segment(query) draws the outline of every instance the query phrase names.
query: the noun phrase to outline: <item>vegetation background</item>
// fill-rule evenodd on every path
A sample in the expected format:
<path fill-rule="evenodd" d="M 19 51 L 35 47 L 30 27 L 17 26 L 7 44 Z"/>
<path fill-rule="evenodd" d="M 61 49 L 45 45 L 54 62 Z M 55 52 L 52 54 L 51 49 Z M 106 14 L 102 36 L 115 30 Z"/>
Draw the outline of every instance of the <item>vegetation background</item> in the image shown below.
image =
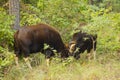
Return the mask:
<path fill-rule="evenodd" d="M 20 0 L 20 27 L 24 26 L 31 25 L 39 23 L 45 23 L 50 25 L 56 28 L 60 33 L 65 44 L 69 42 L 72 35 L 74 33 L 80 30 L 87 32 L 91 34 L 96 34 L 98 35 L 97 44 L 97 58 L 94 62 L 94 60 L 88 61 L 85 56 L 86 56 L 86 52 L 82 55 L 81 59 L 77 61 L 75 60 L 71 57 L 61 63 L 59 58 L 53 58 L 50 67 L 46 67 L 44 55 L 40 54 L 40 53 L 29 56 L 31 57 L 31 63 L 33 67 L 32 71 L 25 65 L 24 61 L 20 60 L 20 68 L 16 68 L 14 61 L 13 36 L 15 31 L 17 31 L 10 28 L 14 21 L 14 16 L 9 15 L 9 6 L 8 1 L 10 0 L 0 0 L 0 54 L 0 79 L 3 80 L 120 80 L 120 0 Z"/>

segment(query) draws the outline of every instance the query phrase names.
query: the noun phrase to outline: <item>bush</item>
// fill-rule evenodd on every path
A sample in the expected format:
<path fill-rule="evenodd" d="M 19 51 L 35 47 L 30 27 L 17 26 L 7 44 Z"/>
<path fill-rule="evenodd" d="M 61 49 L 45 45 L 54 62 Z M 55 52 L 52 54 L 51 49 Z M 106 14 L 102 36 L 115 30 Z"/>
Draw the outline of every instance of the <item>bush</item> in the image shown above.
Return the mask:
<path fill-rule="evenodd" d="M 0 52 L 3 46 L 4 49 L 6 46 L 11 46 L 9 47 L 13 46 L 13 35 L 14 31 L 12 30 L 10 26 L 12 23 L 12 17 L 7 14 L 5 10 L 4 12 L 4 9 L 0 8 L 0 13 L 3 15 L 0 15 L 0 48 L 1 46 Z"/>
<path fill-rule="evenodd" d="M 7 15 L 6 11 L 2 8 L 0 8 L 0 13 L 3 15 L 0 15 L 0 78 L 3 72 L 4 68 L 12 64 L 13 60 L 13 55 L 12 55 L 10 51 L 9 53 L 8 47 L 12 49 L 13 45 L 13 35 L 14 31 L 11 29 L 10 25 L 12 22 L 12 17 L 8 15 Z"/>
<path fill-rule="evenodd" d="M 83 30 L 92 34 L 98 34 L 98 42 L 97 49 L 99 53 L 104 53 L 105 51 L 105 53 L 117 51 L 120 49 L 120 40 L 119 42 L 120 36 L 119 38 L 120 32 L 120 14 L 118 13 L 106 13 L 106 9 L 104 9 L 103 12 L 103 14 L 99 16 L 100 11 L 96 12 L 93 12 L 92 15 L 94 15 L 98 14 L 97 16 L 92 17 L 90 23 L 85 27 L 83 27 Z"/>

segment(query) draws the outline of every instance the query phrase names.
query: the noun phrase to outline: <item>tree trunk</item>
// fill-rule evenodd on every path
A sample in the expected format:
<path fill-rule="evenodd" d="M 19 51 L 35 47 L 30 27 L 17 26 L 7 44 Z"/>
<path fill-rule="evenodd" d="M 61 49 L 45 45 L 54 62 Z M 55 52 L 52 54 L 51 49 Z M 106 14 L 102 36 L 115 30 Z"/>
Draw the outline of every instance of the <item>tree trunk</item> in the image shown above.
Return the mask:
<path fill-rule="evenodd" d="M 93 0 L 89 0 L 89 4 L 92 5 L 94 4 L 94 1 Z"/>
<path fill-rule="evenodd" d="M 9 0 L 9 14 L 14 16 L 15 17 L 14 20 L 12 27 L 14 29 L 19 29 L 20 27 L 20 7 L 19 3 L 20 5 L 19 0 Z"/>

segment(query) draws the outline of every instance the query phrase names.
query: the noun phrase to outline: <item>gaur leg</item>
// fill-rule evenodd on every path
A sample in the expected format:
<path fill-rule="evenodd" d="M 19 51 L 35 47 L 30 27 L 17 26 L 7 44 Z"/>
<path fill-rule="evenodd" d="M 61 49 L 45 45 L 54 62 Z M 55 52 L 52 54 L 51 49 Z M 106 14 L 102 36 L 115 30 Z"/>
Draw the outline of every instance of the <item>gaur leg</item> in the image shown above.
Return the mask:
<path fill-rule="evenodd" d="M 23 58 L 27 66 L 31 69 L 32 69 L 29 59 L 29 56 L 30 52 L 28 47 L 23 47 L 23 54 L 24 58 Z"/>
<path fill-rule="evenodd" d="M 94 60 L 96 60 L 96 50 L 94 50 L 93 53 Z"/>
<path fill-rule="evenodd" d="M 21 51 L 19 50 L 15 50 L 15 59 L 14 57 L 16 66 L 19 66 L 18 60 L 21 54 Z"/>
<path fill-rule="evenodd" d="M 87 50 L 88 56 L 87 54 L 88 57 L 89 62 L 90 61 L 92 57 L 93 49 L 89 49 Z"/>
<path fill-rule="evenodd" d="M 50 58 L 47 58 L 46 60 L 46 64 L 49 68 L 50 64 Z"/>
<path fill-rule="evenodd" d="M 53 55 L 54 57 L 54 52 L 49 48 L 45 50 L 44 50 L 46 61 L 47 66 L 51 65 L 50 64 L 50 60 L 52 59 L 50 59 Z"/>
<path fill-rule="evenodd" d="M 18 60 L 18 56 L 16 54 L 15 57 L 15 63 L 18 67 L 19 65 Z"/>
<path fill-rule="evenodd" d="M 31 69 L 32 69 L 29 59 L 29 57 L 25 57 L 23 58 L 27 66 Z"/>

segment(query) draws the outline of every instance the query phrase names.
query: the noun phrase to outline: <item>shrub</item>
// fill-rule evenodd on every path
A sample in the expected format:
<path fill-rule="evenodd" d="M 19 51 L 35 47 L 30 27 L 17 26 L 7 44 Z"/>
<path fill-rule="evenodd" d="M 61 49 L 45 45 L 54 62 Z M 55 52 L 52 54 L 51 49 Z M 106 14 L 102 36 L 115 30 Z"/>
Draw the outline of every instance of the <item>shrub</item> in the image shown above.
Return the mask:
<path fill-rule="evenodd" d="M 2 50 L 2 46 L 4 49 L 4 47 L 9 46 L 13 46 L 13 35 L 14 31 L 12 30 L 10 26 L 12 23 L 12 17 L 7 14 L 5 10 L 4 12 L 4 9 L 0 8 L 0 13 L 3 15 L 0 15 L 0 46 Z"/>
<path fill-rule="evenodd" d="M 11 51 L 10 53 L 7 47 L 12 48 L 13 46 L 13 35 L 14 31 L 11 29 L 10 25 L 12 22 L 12 17 L 8 15 L 7 15 L 6 11 L 2 8 L 0 8 L 0 13 L 3 15 L 0 15 L 0 76 L 2 74 L 1 71 L 3 71 L 5 67 L 10 66 L 8 65 L 12 64 L 13 58 L 13 54 L 12 56 Z"/>
<path fill-rule="evenodd" d="M 104 10 L 103 11 L 103 15 L 98 16 L 100 15 L 98 15 L 94 17 L 92 17 L 91 22 L 85 27 L 83 27 L 83 30 L 92 34 L 98 34 L 98 43 L 97 47 L 98 47 L 97 49 L 100 53 L 103 52 L 101 53 L 106 52 L 112 52 L 116 51 L 120 49 L 120 45 L 119 47 L 120 43 L 119 38 L 120 32 L 120 28 L 119 30 L 120 26 L 120 14 L 118 13 L 105 13 L 106 9 Z M 92 15 L 95 15 L 99 13 L 101 11 L 96 12 L 92 13 Z"/>

